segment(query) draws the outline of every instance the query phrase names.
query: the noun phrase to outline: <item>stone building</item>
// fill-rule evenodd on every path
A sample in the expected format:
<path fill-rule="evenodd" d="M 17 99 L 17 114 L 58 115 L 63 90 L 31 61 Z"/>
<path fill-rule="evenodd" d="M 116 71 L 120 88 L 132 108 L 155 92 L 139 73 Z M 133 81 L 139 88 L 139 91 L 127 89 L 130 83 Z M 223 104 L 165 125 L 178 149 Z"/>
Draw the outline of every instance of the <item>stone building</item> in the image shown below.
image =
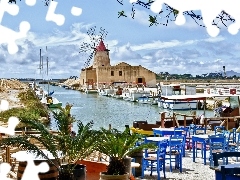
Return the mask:
<path fill-rule="evenodd" d="M 156 86 L 156 74 L 153 72 L 141 66 L 142 65 L 136 66 L 132 66 L 124 62 L 121 62 L 114 66 L 110 65 L 109 51 L 104 44 L 102 40 L 101 40 L 99 44 L 96 48 L 96 50 L 94 56 L 94 61 L 92 66 L 86 68 L 81 70 L 80 79 L 80 84 L 85 87 L 90 89 L 94 89 L 104 84 L 105 85 L 109 85 L 115 83 L 127 83 L 133 85 L 133 86 L 137 84 L 141 85 L 142 84 L 146 86 Z"/>

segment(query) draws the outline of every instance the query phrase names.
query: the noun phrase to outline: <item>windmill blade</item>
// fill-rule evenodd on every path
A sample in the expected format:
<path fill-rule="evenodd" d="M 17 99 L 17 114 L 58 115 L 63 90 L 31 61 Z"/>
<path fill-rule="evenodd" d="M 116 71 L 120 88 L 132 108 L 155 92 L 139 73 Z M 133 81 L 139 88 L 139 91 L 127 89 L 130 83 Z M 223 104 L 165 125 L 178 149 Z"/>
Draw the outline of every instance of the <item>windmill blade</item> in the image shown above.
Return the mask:
<path fill-rule="evenodd" d="M 108 33 L 106 30 L 101 27 L 100 28 L 100 32 L 99 30 L 100 37 L 103 41 L 106 37 Z"/>
<path fill-rule="evenodd" d="M 90 51 L 92 49 L 90 44 L 88 43 L 83 42 L 81 46 L 80 44 L 80 49 L 79 53 L 84 52 Z"/>
<path fill-rule="evenodd" d="M 90 67 L 90 63 L 93 57 L 94 51 L 89 55 L 89 56 L 84 64 L 84 65 L 86 69 L 89 65 Z"/>
<path fill-rule="evenodd" d="M 82 53 L 91 52 L 84 64 L 84 66 L 86 69 L 89 65 L 90 67 L 90 63 L 96 51 L 96 47 L 98 46 L 100 41 L 105 39 L 108 33 L 104 28 L 100 27 L 100 30 L 98 35 L 96 35 L 96 26 L 92 27 L 87 31 L 87 33 L 90 39 L 90 41 L 89 43 L 83 42 L 80 46 L 79 54 L 80 53 Z"/>
<path fill-rule="evenodd" d="M 87 33 L 91 41 L 96 41 L 94 40 L 96 36 L 96 26 L 92 27 L 87 31 Z"/>

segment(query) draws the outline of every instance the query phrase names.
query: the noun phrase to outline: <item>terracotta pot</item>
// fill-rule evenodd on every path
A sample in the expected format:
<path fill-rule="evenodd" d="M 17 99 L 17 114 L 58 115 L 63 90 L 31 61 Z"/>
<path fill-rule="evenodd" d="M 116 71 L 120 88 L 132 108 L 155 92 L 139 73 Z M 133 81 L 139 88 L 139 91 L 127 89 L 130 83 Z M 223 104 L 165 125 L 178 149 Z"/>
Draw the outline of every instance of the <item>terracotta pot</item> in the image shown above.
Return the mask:
<path fill-rule="evenodd" d="M 86 180 L 86 166 L 81 164 L 73 165 L 75 164 L 70 164 L 70 166 L 73 166 L 71 167 L 75 166 L 73 171 L 72 174 L 68 173 L 69 172 L 64 172 L 64 171 L 63 169 L 59 174 L 59 180 Z M 61 165 L 61 167 L 62 169 L 67 168 L 65 167 L 69 166 L 69 164 L 67 165 Z"/>
<path fill-rule="evenodd" d="M 106 172 L 100 172 L 100 180 L 129 180 L 129 174 L 128 173 L 123 175 L 107 175 Z"/>

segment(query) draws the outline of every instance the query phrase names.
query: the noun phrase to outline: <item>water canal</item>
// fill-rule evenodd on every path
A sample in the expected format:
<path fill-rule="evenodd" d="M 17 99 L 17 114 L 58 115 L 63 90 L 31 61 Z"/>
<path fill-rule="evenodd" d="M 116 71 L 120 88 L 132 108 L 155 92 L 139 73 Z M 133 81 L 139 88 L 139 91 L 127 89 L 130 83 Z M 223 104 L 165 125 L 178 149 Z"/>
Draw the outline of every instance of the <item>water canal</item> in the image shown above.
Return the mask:
<path fill-rule="evenodd" d="M 73 104 L 72 111 L 72 115 L 74 115 L 77 120 L 81 120 L 84 124 L 92 120 L 93 120 L 94 124 L 94 128 L 98 129 L 100 127 L 108 128 L 111 123 L 112 127 L 121 130 L 125 129 L 125 125 L 129 125 L 131 128 L 133 121 L 140 120 L 146 120 L 150 123 L 154 123 L 159 120 L 159 113 L 164 110 L 156 106 L 152 106 L 147 104 L 139 104 L 136 102 L 125 101 L 121 99 L 112 98 L 112 97 L 101 96 L 97 94 L 88 94 L 84 93 L 74 90 L 68 90 L 64 88 L 56 86 L 50 86 L 50 91 L 54 90 L 53 96 L 63 103 L 63 107 L 67 103 Z M 206 111 L 206 117 L 212 117 L 212 111 Z M 51 128 L 55 130 L 54 119 L 51 123 Z M 186 114 L 190 114 L 190 111 L 183 111 L 180 113 Z M 204 111 L 197 111 L 197 115 L 201 115 Z M 76 124 L 73 125 L 73 130 L 76 130 Z M 171 115 L 172 111 L 168 114 Z"/>

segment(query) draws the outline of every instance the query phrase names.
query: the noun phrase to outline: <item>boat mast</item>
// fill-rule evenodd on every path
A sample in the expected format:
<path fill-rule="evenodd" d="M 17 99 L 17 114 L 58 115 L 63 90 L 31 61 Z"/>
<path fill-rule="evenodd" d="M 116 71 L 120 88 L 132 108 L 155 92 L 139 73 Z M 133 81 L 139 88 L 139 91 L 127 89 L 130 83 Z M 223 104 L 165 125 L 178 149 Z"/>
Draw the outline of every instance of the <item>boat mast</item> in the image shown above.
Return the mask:
<path fill-rule="evenodd" d="M 42 68 L 43 70 L 43 58 L 41 54 L 41 48 L 40 51 L 40 62 L 39 66 L 40 72 L 40 77 L 41 75 L 43 80 Z"/>
<path fill-rule="evenodd" d="M 47 71 L 46 70 L 47 75 L 48 89 L 48 95 L 49 93 L 49 83 L 48 70 L 48 59 L 47 50 L 47 45 L 46 48 L 46 55 L 47 57 L 46 57 Z"/>

